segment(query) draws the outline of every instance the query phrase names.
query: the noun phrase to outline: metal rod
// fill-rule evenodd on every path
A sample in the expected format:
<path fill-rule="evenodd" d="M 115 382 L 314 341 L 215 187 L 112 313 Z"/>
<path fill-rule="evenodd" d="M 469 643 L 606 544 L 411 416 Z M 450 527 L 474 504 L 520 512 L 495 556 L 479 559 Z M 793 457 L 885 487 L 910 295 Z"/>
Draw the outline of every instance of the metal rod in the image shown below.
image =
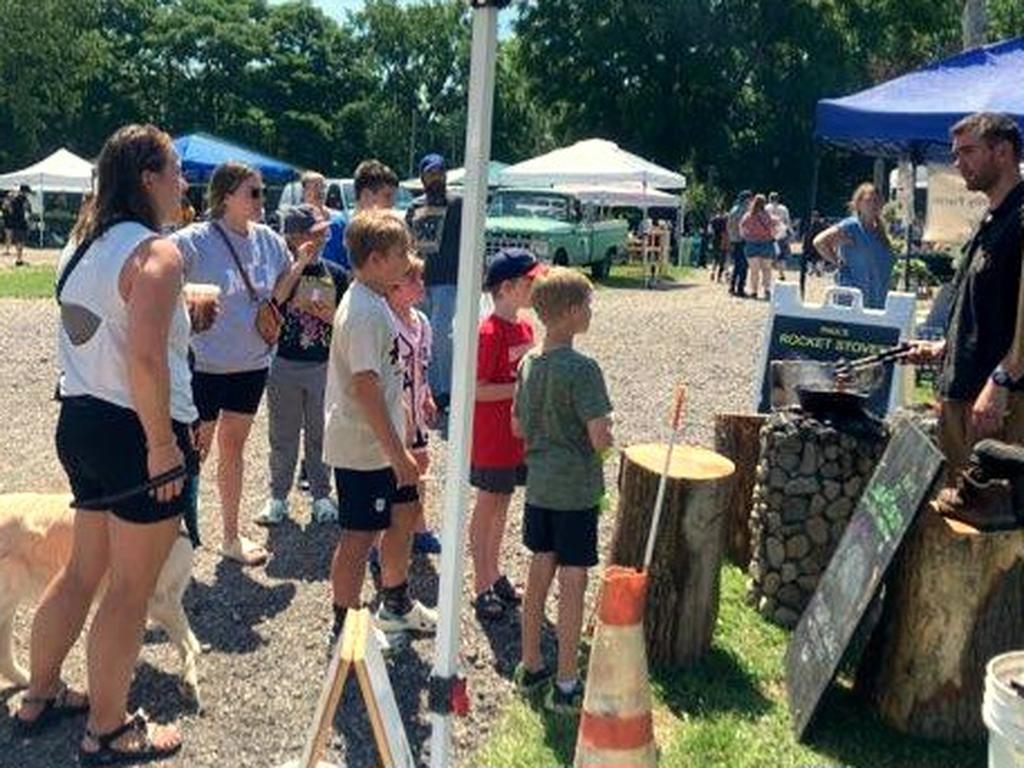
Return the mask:
<path fill-rule="evenodd" d="M 851 371 L 870 366 L 876 364 L 886 362 L 895 361 L 908 356 L 913 348 L 911 344 L 907 343 L 903 343 L 899 345 L 875 354 L 849 361 L 841 361 L 835 365 L 836 372 Z"/>

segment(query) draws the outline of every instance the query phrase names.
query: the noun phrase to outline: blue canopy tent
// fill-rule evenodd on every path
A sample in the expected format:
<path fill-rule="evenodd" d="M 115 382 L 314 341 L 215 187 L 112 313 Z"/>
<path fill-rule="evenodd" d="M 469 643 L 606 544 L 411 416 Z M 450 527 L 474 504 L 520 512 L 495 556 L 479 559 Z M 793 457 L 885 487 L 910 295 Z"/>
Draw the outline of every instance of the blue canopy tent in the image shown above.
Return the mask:
<path fill-rule="evenodd" d="M 962 116 L 982 111 L 1011 113 L 1024 126 L 1024 87 L 1020 84 L 1024 70 L 1024 38 L 1017 38 L 958 54 L 860 92 L 840 98 L 819 100 L 816 107 L 815 138 L 824 143 L 878 157 L 911 158 L 918 162 L 936 159 L 947 160 L 950 146 L 949 129 Z"/>
<path fill-rule="evenodd" d="M 1009 113 L 1024 127 L 1024 90 L 1020 82 L 1024 67 L 1024 38 L 1017 38 L 963 52 L 849 96 L 818 100 L 815 118 L 815 140 L 821 143 L 877 157 L 910 160 L 911 178 L 915 178 L 915 164 L 931 160 L 948 161 L 951 144 L 949 130 L 963 116 L 982 111 Z M 905 288 L 909 288 L 909 263 L 912 238 L 907 237 Z M 817 189 L 818 160 L 816 156 L 811 201 L 814 208 Z M 907 231 L 911 232 L 908 214 Z"/>
<path fill-rule="evenodd" d="M 185 179 L 191 184 L 204 184 L 218 165 L 228 161 L 236 161 L 245 163 L 258 169 L 267 182 L 273 184 L 284 184 L 296 177 L 299 171 L 293 166 L 237 144 L 232 143 L 206 133 L 195 133 L 176 138 L 173 143 L 180 158 Z"/>

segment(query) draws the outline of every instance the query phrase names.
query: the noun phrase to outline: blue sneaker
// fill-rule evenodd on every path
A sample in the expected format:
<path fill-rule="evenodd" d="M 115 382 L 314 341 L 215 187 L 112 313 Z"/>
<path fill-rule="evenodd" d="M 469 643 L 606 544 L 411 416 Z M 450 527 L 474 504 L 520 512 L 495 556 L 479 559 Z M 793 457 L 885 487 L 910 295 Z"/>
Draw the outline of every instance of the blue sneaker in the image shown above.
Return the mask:
<path fill-rule="evenodd" d="M 420 554 L 440 554 L 442 550 L 442 546 L 440 541 L 436 535 L 430 530 L 414 533 L 412 548 L 413 553 Z"/>

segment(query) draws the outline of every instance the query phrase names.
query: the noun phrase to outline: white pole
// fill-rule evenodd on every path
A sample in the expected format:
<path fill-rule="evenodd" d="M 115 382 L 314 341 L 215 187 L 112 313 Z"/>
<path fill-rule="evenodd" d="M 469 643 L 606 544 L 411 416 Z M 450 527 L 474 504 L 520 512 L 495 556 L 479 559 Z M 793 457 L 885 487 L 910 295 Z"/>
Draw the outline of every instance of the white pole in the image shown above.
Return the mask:
<path fill-rule="evenodd" d="M 469 494 L 468 482 L 469 458 L 476 384 L 478 311 L 483 268 L 485 206 L 487 191 L 487 168 L 490 152 L 497 39 L 497 7 L 473 8 L 471 63 L 468 101 L 463 214 L 460 245 L 457 300 L 453 337 L 453 374 L 447 465 L 442 508 L 442 547 L 435 663 L 432 675 L 448 680 L 457 673 L 464 565 L 465 509 Z M 431 713 L 432 731 L 430 761 L 431 768 L 451 768 L 452 715 Z"/>

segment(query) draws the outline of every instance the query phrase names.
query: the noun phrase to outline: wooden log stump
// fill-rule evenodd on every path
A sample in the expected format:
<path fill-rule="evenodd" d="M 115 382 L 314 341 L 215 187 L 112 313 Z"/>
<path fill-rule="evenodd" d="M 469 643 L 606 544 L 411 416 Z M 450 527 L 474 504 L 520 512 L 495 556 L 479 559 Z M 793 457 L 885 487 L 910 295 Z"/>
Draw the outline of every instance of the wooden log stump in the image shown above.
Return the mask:
<path fill-rule="evenodd" d="M 678 445 L 674 450 L 668 476 L 663 513 L 653 555 L 644 626 L 648 657 L 652 664 L 667 666 L 689 665 L 699 660 L 709 649 L 718 611 L 719 575 L 725 540 L 724 504 L 727 497 L 728 481 L 734 470 L 733 462 L 705 448 Z M 618 516 L 611 548 L 611 563 L 635 567 L 641 566 L 659 481 L 668 447 L 660 444 L 643 444 L 625 449 L 620 467 Z"/>
<path fill-rule="evenodd" d="M 1024 647 L 1024 531 L 982 533 L 967 525 L 940 516 L 932 505 L 923 512 L 908 535 L 891 577 L 882 618 L 866 654 L 858 686 L 872 697 L 884 721 L 902 732 L 936 739 L 972 741 L 984 738 L 986 731 L 981 715 L 986 663 L 996 654 Z"/>
<path fill-rule="evenodd" d="M 728 497 L 725 505 L 726 525 L 725 557 L 734 564 L 744 569 L 748 567 L 752 554 L 750 517 L 760 451 L 760 430 L 767 417 L 761 414 L 724 413 L 716 415 L 714 420 L 715 450 L 733 462 L 736 470 L 728 482 Z"/>

